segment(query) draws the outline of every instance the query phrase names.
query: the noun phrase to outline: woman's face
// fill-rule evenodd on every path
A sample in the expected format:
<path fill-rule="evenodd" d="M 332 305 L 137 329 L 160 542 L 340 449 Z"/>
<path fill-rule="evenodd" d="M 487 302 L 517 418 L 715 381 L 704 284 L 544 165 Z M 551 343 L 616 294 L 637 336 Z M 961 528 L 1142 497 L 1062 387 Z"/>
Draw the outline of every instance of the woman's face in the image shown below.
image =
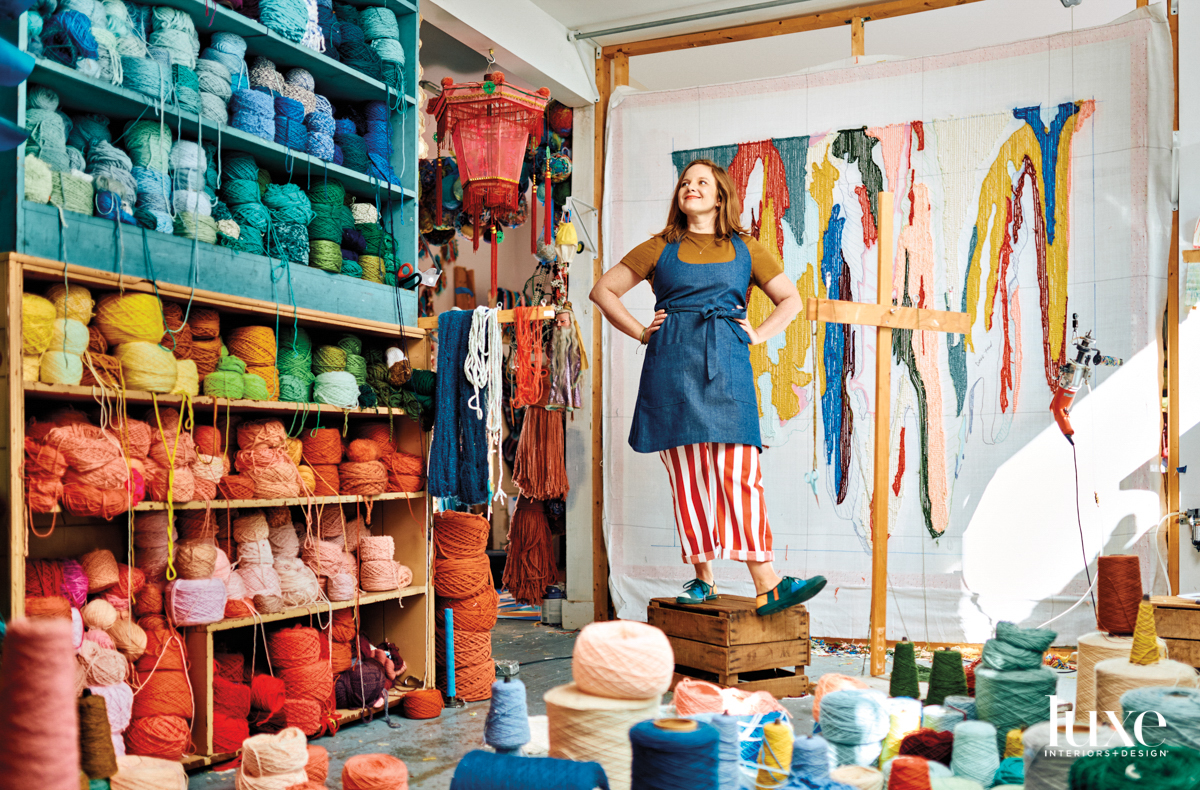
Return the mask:
<path fill-rule="evenodd" d="M 698 216 L 715 211 L 717 205 L 718 193 L 715 177 L 710 166 L 696 164 L 689 168 L 680 184 L 678 196 L 680 210 L 685 214 L 692 217 Z"/>

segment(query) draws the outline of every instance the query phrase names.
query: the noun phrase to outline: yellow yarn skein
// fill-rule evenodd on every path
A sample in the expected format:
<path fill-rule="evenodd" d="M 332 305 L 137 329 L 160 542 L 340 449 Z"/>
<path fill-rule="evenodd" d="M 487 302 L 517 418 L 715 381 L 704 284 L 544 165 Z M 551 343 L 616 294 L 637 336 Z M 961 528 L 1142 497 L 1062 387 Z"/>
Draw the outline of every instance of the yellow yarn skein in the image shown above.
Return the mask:
<path fill-rule="evenodd" d="M 22 353 L 27 356 L 40 354 L 47 350 L 50 344 L 55 316 L 55 307 L 50 301 L 36 294 L 23 293 L 22 300 Z"/>
<path fill-rule="evenodd" d="M 55 306 L 57 317 L 74 319 L 86 325 L 91 320 L 95 306 L 95 302 L 89 289 L 78 285 L 55 284 L 48 289 L 45 295 Z"/>
<path fill-rule="evenodd" d="M 48 164 L 33 155 L 27 154 L 24 161 L 25 169 L 25 200 L 42 204 L 49 203 L 53 189 L 53 179 L 52 172 Z"/>
<path fill-rule="evenodd" d="M 56 350 L 49 350 L 42 356 L 40 370 L 40 381 L 53 384 L 80 385 L 83 373 L 83 366 L 81 356 Z"/>
<path fill-rule="evenodd" d="M 96 324 L 111 345 L 140 342 L 157 344 L 165 331 L 162 309 L 158 297 L 148 294 L 111 294 L 102 298 L 96 307 Z"/>
<path fill-rule="evenodd" d="M 122 370 L 126 385 L 130 389 L 161 393 L 170 393 L 175 386 L 178 374 L 178 364 L 172 352 L 155 343 L 147 342 L 129 342 L 118 345 L 112 353 L 121 361 Z"/>
<path fill-rule="evenodd" d="M 26 383 L 33 383 L 38 381 L 40 376 L 41 354 L 35 354 L 33 355 L 23 355 L 22 368 L 22 380 Z"/>
<path fill-rule="evenodd" d="M 177 380 L 170 394 L 184 394 L 194 397 L 199 396 L 200 385 L 197 367 L 193 360 L 177 360 Z"/>
<path fill-rule="evenodd" d="M 81 321 L 71 318 L 60 318 L 55 319 L 52 326 L 52 334 L 48 350 L 80 356 L 87 350 L 90 336 L 87 327 Z"/>

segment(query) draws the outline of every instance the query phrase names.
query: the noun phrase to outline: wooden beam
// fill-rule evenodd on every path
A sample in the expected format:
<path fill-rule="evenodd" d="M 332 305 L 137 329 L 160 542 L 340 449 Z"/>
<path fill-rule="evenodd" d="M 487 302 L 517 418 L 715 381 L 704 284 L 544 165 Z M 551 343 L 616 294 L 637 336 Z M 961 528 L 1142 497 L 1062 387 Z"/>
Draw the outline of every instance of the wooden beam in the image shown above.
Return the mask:
<path fill-rule="evenodd" d="M 864 34 L 864 21 L 862 17 L 854 17 L 851 21 L 851 53 L 852 57 L 859 57 L 865 55 Z"/>
<path fill-rule="evenodd" d="M 603 370 L 603 318 L 600 310 L 592 305 L 592 364 L 589 368 L 591 375 L 592 453 L 591 473 L 592 497 L 593 620 L 603 621 L 608 619 L 609 599 L 609 571 L 608 556 L 604 533 L 604 511 Z M 602 222 L 607 108 L 611 94 L 610 72 L 613 55 L 601 54 L 596 61 L 596 83 L 599 96 L 594 114 L 594 187 L 593 202 L 597 209 L 597 228 L 596 253 L 593 260 L 593 284 L 604 274 Z"/>
<path fill-rule="evenodd" d="M 0 408 L 4 409 L 0 422 L 0 477 L 3 481 L 4 517 L 7 528 L 5 544 L 7 555 L 0 578 L 3 589 L 0 613 L 7 621 L 24 616 L 24 562 L 28 553 L 22 461 L 24 457 L 24 412 L 22 337 L 23 328 L 22 307 L 22 273 L 20 265 L 10 260 L 6 263 L 2 296 L 6 304 L 6 316 L 0 338 L 0 351 L 4 356 L 0 368 Z"/>
<path fill-rule="evenodd" d="M 1180 389 L 1179 385 L 1180 363 L 1179 325 L 1180 317 L 1180 252 L 1179 241 L 1180 219 L 1177 207 L 1172 216 L 1167 278 L 1167 430 L 1168 440 L 1166 513 L 1176 513 L 1180 508 L 1179 464 L 1180 424 Z M 1171 593 L 1178 596 L 1180 589 L 1179 577 L 1180 567 L 1180 525 L 1178 519 L 1169 519 L 1167 532 L 1168 578 Z M 1174 86 L 1174 114 L 1173 129 L 1177 132 L 1179 128 L 1179 40 L 1178 15 L 1168 14 L 1167 18 L 1172 39 Z"/>
<path fill-rule="evenodd" d="M 438 320 L 437 316 L 427 316 L 418 318 L 418 328 L 428 330 L 437 330 L 438 326 Z M 498 321 L 502 324 L 513 323 L 516 319 L 516 310 L 500 310 L 498 316 Z M 553 307 L 544 307 L 536 317 L 539 319 L 546 320 L 555 318 L 555 311 Z"/>
<path fill-rule="evenodd" d="M 619 86 L 629 86 L 629 56 L 624 53 L 618 53 L 613 56 L 612 82 L 614 87 Z"/>
<path fill-rule="evenodd" d="M 940 311 L 908 307 L 899 307 L 889 304 L 869 304 L 835 300 L 810 298 L 806 300 L 806 319 L 836 323 L 855 324 L 900 329 L 925 330 L 966 334 L 970 329 L 971 321 L 968 313 Z"/>
<path fill-rule="evenodd" d="M 604 55 L 611 56 L 621 53 L 631 56 L 651 54 L 769 37 L 836 27 L 849 24 L 856 18 L 876 20 L 892 18 L 942 8 L 968 4 L 981 0 L 887 0 L 882 2 L 841 9 L 831 10 L 766 22 L 750 24 L 702 32 L 677 35 L 607 46 L 603 48 Z"/>
<path fill-rule="evenodd" d="M 888 535 L 890 456 L 890 378 L 892 359 L 892 327 L 880 326 L 877 331 L 876 344 L 874 474 L 872 509 L 872 575 L 869 634 L 871 675 L 878 677 L 886 672 L 886 601 L 888 581 Z M 878 235 L 877 302 L 880 307 L 890 310 L 892 301 L 892 229 L 893 195 L 889 192 L 880 192 L 878 196 Z"/>

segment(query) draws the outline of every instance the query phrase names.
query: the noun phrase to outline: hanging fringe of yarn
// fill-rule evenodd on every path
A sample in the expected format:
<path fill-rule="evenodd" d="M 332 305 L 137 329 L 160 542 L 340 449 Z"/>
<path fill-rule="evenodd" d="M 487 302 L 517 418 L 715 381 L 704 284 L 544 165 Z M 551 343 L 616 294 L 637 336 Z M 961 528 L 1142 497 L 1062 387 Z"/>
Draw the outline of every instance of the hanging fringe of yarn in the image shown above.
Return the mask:
<path fill-rule="evenodd" d="M 549 410 L 539 406 L 530 406 L 526 411 L 513 468 L 513 481 L 524 496 L 542 500 L 564 497 L 569 490 L 569 482 L 565 466 L 565 437 L 563 412 Z"/>
<path fill-rule="evenodd" d="M 514 409 L 541 402 L 546 372 L 543 366 L 544 355 L 541 346 L 541 336 L 542 320 L 539 316 L 542 308 L 532 307 L 516 307 L 514 322 L 517 340 L 517 351 L 514 364 L 517 386 L 513 398 Z"/>
<path fill-rule="evenodd" d="M 487 483 L 487 440 L 484 420 L 476 415 L 470 404 L 473 391 L 464 374 L 464 365 L 468 352 L 471 313 L 459 311 L 446 311 L 439 316 L 439 335 L 437 411 L 429 471 L 429 493 L 436 497 L 455 497 L 464 504 L 482 504 L 490 498 Z"/>
<path fill-rule="evenodd" d="M 516 601 L 529 605 L 540 606 L 545 589 L 556 581 L 557 575 L 553 559 L 550 530 L 542 502 L 520 497 L 509 531 L 508 561 L 505 566 L 503 583 Z"/>

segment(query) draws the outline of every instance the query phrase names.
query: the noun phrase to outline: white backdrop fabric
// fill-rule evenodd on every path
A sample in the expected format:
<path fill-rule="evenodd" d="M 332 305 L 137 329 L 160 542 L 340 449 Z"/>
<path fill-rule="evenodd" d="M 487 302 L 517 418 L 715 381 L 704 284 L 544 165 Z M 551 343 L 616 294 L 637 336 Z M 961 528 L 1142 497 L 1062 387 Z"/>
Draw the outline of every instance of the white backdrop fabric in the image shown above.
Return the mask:
<path fill-rule="evenodd" d="M 769 80 L 654 93 L 619 92 L 609 114 L 604 211 L 606 266 L 663 227 L 679 162 L 700 153 L 735 164 L 743 180 L 743 222 L 762 221 L 761 240 L 780 251 L 786 274 L 808 294 L 827 297 L 840 278 L 837 298 L 876 302 L 875 255 L 869 204 L 879 186 L 896 194 L 893 297 L 937 309 L 968 310 L 974 318 L 970 340 L 918 332 L 893 359 L 887 639 L 982 642 L 1002 619 L 1035 626 L 1063 612 L 1087 591 L 1084 555 L 1093 574 L 1099 554 L 1139 553 L 1145 588 L 1166 589 L 1153 541 L 1162 510 L 1159 396 L 1169 228 L 1172 98 L 1170 36 L 1160 12 L 1145 8 L 1108 26 L 957 54 L 818 71 Z M 827 576 L 830 586 L 809 604 L 812 635 L 864 639 L 868 628 L 875 331 L 860 326 L 843 335 L 820 334 L 801 316 L 792 330 L 771 340 L 756 365 L 762 415 L 764 483 L 779 573 Z M 618 617 L 644 620 L 649 598 L 674 594 L 693 573 L 681 560 L 666 472 L 657 456 L 633 453 L 627 442 L 643 357 L 636 342 L 605 325 L 605 528 L 611 568 L 610 587 Z M 1101 368 L 1074 403 L 1079 495 L 1071 446 L 1051 420 L 1049 377 L 1069 343 L 1073 313 L 1081 333 L 1093 329 L 1103 352 L 1126 360 L 1121 369 Z M 1096 627 L 1089 600 L 1053 624 L 1064 645 Z M 721 561 L 715 570 L 722 593 L 754 594 L 741 563 Z M 624 301 L 643 324 L 653 316 L 654 293 L 643 282 Z M 1047 183 L 1043 165 L 1058 156 L 1057 184 Z M 837 354 L 847 375 L 825 377 Z M 849 403 L 851 427 L 835 401 Z M 1022 177 L 1025 155 L 1035 176 Z M 855 161 L 855 143 L 870 152 Z"/>

